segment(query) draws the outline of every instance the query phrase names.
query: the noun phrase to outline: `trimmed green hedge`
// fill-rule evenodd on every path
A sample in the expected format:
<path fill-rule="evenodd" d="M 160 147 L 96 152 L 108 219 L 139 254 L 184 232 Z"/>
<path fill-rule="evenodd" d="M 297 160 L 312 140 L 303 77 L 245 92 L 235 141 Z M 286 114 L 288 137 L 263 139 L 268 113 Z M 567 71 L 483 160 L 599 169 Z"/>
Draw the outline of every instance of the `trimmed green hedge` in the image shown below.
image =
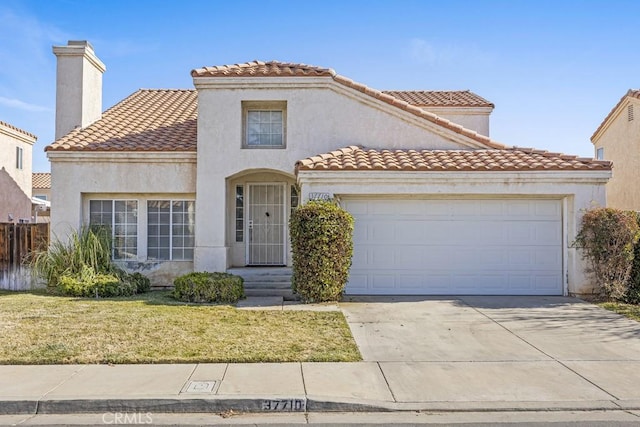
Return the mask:
<path fill-rule="evenodd" d="M 187 302 L 206 303 L 235 303 L 239 300 L 244 297 L 243 277 L 238 276 L 227 273 L 216 272 L 212 273 L 206 272 L 192 272 L 179 277 L 174 280 L 174 286 L 173 297 L 179 300 Z"/>
<path fill-rule="evenodd" d="M 353 234 L 354 222 L 353 217 L 334 202 L 320 201 L 311 201 L 293 210 L 290 220 L 290 233 L 293 257 L 292 289 L 306 302 L 338 301 L 342 297 L 348 279 L 349 269 L 351 265 L 353 249 Z"/>

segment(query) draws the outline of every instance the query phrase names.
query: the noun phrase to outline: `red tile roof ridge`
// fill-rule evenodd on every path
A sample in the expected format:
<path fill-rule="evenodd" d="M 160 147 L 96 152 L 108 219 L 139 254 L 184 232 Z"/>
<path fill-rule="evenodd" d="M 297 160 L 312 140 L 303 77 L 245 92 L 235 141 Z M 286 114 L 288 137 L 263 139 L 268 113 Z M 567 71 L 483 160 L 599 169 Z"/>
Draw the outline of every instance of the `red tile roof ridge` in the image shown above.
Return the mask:
<path fill-rule="evenodd" d="M 610 111 L 607 115 L 602 121 L 590 138 L 593 144 L 595 137 L 604 127 L 614 113 L 624 101 L 628 97 L 637 98 L 635 99 L 640 99 L 640 90 L 634 89 L 629 89 L 620 99 Z"/>
<path fill-rule="evenodd" d="M 1 120 L 0 121 L 0 125 L 4 126 L 10 129 L 27 136 L 29 137 L 37 140 L 37 136 L 31 133 L 17 127 Z"/>

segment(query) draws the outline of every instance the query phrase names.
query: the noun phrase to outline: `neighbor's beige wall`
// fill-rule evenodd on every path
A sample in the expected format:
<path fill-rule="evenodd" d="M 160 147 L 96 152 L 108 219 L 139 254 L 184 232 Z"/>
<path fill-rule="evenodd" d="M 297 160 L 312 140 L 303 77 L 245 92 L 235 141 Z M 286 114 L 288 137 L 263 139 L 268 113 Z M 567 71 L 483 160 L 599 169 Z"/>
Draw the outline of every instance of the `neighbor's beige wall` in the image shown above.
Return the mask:
<path fill-rule="evenodd" d="M 0 222 L 18 222 L 21 219 L 31 220 L 31 200 L 22 190 L 4 168 L 0 167 Z M 9 214 L 13 219 L 9 221 Z"/>
<path fill-rule="evenodd" d="M 493 110 L 491 107 L 469 107 L 465 108 L 455 107 L 423 107 L 424 110 L 431 112 L 441 117 L 449 120 L 455 123 L 459 124 L 468 129 L 473 130 L 482 135 L 490 136 L 490 115 Z"/>
<path fill-rule="evenodd" d="M 626 103 L 621 104 L 616 113 L 610 120 L 607 127 L 602 130 L 593 140 L 595 157 L 598 148 L 604 148 L 604 159 L 613 161 L 613 175 L 607 186 L 607 206 L 620 209 L 640 211 L 640 101 L 629 98 Z M 630 102 L 634 107 L 634 120 L 628 122 L 627 109 Z"/>
<path fill-rule="evenodd" d="M 16 130 L 0 124 L 0 168 L 4 168 L 22 190 L 26 196 L 31 197 L 32 193 L 32 152 L 35 139 Z M 16 168 L 16 147 L 21 147 L 23 151 L 23 165 L 22 169 Z"/>

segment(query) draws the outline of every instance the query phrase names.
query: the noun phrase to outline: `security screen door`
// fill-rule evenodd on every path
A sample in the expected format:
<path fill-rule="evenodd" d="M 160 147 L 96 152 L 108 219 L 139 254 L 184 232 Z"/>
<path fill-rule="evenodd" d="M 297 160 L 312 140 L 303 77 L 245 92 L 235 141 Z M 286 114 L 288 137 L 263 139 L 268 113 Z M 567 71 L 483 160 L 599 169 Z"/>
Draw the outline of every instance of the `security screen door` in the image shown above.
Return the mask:
<path fill-rule="evenodd" d="M 286 226 L 285 207 L 285 185 L 276 183 L 248 184 L 248 191 L 247 234 L 248 238 L 247 249 L 247 265 L 285 265 L 285 259 Z"/>

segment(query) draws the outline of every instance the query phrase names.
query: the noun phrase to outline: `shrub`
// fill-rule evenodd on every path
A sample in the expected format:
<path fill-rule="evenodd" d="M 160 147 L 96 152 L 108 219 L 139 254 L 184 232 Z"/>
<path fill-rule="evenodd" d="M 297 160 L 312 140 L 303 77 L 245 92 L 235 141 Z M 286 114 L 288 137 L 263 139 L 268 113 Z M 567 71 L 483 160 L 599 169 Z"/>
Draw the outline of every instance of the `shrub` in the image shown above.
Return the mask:
<path fill-rule="evenodd" d="M 64 295 L 79 297 L 110 297 L 129 294 L 131 287 L 125 283 L 123 284 L 117 276 L 104 274 L 95 274 L 87 267 L 80 276 L 61 275 L 57 287 L 59 292 Z"/>
<path fill-rule="evenodd" d="M 306 302 L 338 301 L 342 296 L 348 279 L 349 269 L 351 265 L 353 249 L 353 217 L 334 202 L 320 201 L 312 201 L 295 209 L 290 218 L 290 232 L 293 257 L 292 289 Z"/>
<path fill-rule="evenodd" d="M 138 272 L 130 274 L 126 274 L 123 280 L 131 284 L 134 289 L 134 293 L 145 293 L 150 291 L 151 286 L 149 278 Z"/>
<path fill-rule="evenodd" d="M 179 277 L 174 280 L 174 288 L 173 295 L 176 299 L 187 302 L 206 303 L 235 303 L 240 299 L 244 297 L 244 290 L 242 277 L 226 273 L 216 272 L 212 273 L 206 272 L 193 272 Z"/>
<path fill-rule="evenodd" d="M 640 230 L 635 213 L 609 208 L 595 208 L 585 212 L 582 219 L 582 223 L 574 245 L 582 250 L 583 258 L 588 261 L 590 270 L 602 292 L 607 298 L 618 300 L 623 298 L 627 291 L 627 284 L 630 276 L 634 254 L 634 247 L 640 236 Z"/>
<path fill-rule="evenodd" d="M 624 298 L 625 302 L 632 304 L 640 304 L 640 240 L 635 244 L 633 253 L 634 255 L 632 266 L 629 279 L 627 283 L 627 290 Z M 633 212 L 639 225 L 640 225 L 640 213 Z"/>

